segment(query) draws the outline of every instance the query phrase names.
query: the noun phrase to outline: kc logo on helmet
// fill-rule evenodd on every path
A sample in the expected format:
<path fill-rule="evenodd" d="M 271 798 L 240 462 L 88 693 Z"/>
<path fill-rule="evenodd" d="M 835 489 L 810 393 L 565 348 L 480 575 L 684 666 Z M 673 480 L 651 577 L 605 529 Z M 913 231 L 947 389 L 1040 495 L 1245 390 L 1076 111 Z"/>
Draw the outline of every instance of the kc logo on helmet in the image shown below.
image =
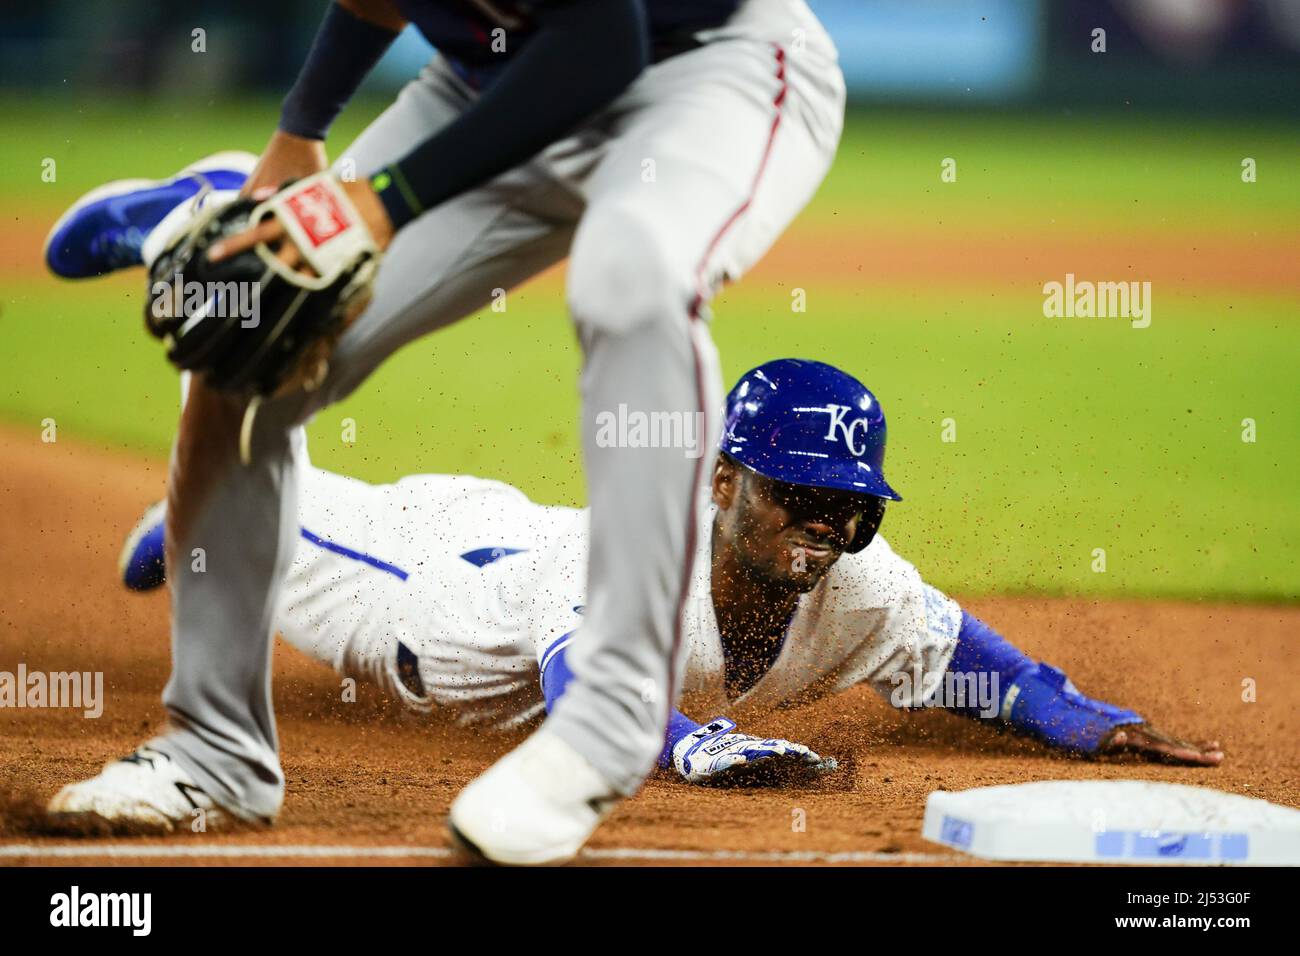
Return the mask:
<path fill-rule="evenodd" d="M 827 432 L 823 438 L 828 441 L 835 441 L 842 438 L 850 452 L 856 457 L 860 457 L 867 451 L 865 441 L 869 426 L 868 420 L 863 416 L 846 422 L 846 416 L 851 409 L 850 406 L 836 405 L 832 404 L 817 410 L 829 415 L 830 419 Z M 860 427 L 862 444 L 858 446 L 858 431 Z"/>

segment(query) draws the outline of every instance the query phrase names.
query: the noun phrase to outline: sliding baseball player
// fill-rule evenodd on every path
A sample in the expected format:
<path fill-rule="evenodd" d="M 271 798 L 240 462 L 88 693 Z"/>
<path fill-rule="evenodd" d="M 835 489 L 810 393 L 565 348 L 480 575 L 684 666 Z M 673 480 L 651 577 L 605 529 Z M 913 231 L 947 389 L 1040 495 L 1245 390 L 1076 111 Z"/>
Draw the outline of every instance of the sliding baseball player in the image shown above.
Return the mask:
<path fill-rule="evenodd" d="M 673 713 L 658 762 L 694 784 L 800 783 L 835 770 L 835 760 L 796 742 L 747 736 L 729 716 L 802 703 L 866 682 L 898 707 L 942 706 L 967 717 L 1031 734 L 1053 746 L 1089 756 L 1130 752 L 1155 760 L 1213 767 L 1223 759 L 1217 741 L 1198 745 L 1161 733 L 1132 711 L 1087 698 L 1053 666 L 1034 662 L 921 578 L 878 534 L 887 501 L 899 499 L 883 474 L 886 422 L 877 398 L 852 376 L 820 362 L 787 359 L 769 362 L 747 373 L 729 393 L 721 448 L 712 466 L 710 529 L 700 546 L 685 619 L 688 653 L 682 709 Z M 569 655 L 582 639 L 589 524 L 587 511 L 537 505 L 507 484 L 462 476 L 421 475 L 377 486 L 309 467 L 304 476 L 299 543 L 275 624 L 288 642 L 341 674 L 377 684 L 414 710 L 447 713 L 462 723 L 509 729 L 532 721 L 562 698 L 571 677 Z M 144 590 L 162 583 L 162 522 L 154 508 L 128 539 L 122 566 L 128 586 Z M 161 813 L 184 820 L 190 809 L 179 797 Z"/>

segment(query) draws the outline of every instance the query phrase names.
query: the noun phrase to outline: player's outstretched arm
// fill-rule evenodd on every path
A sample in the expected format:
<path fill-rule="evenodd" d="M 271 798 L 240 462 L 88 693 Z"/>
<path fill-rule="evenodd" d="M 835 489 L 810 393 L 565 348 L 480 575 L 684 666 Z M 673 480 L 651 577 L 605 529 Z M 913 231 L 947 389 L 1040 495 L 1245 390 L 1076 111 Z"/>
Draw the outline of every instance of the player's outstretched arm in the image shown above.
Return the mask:
<path fill-rule="evenodd" d="M 492 85 L 455 120 L 369 179 L 340 184 L 380 251 L 386 248 L 395 232 L 425 212 L 527 160 L 613 100 L 640 74 L 649 61 L 649 40 L 642 0 L 556 0 L 536 7 L 537 29 Z M 313 147 L 300 141 L 307 126 L 281 121 L 282 133 L 269 146 L 265 172 L 256 171 L 247 192 L 257 198 L 275 185 L 271 172 L 313 173 Z M 289 270 L 301 268 L 303 258 L 278 219 L 272 218 L 213 247 L 210 256 L 216 262 L 263 243 L 274 249 Z M 311 84 L 313 108 L 332 119 L 342 107 L 318 95 L 329 88 L 322 78 Z M 314 48 L 303 77 L 316 61 Z M 355 89 L 355 82 L 345 90 L 348 97 Z"/>
<path fill-rule="evenodd" d="M 286 180 L 302 178 L 324 170 L 327 164 L 323 142 L 331 125 L 406 23 L 389 0 L 339 0 L 328 9 L 296 81 L 283 103 L 279 124 L 243 189 L 245 196 L 280 187 Z"/>
<path fill-rule="evenodd" d="M 288 181 L 306 179 L 327 169 L 324 140 L 330 126 L 406 23 L 389 0 L 340 0 L 329 7 L 297 80 L 283 102 L 279 124 L 242 189 L 242 194 L 260 201 L 268 199 Z M 207 255 L 214 262 L 225 261 L 262 243 L 274 248 L 288 269 L 309 272 L 299 247 L 288 239 L 282 219 L 272 216 L 222 242 L 213 243 Z M 395 228 L 374 189 L 366 181 L 338 183 L 378 250 L 386 249 Z"/>
<path fill-rule="evenodd" d="M 1174 737 L 1148 725 L 1138 713 L 1090 698 L 1080 692 L 1062 671 L 1047 664 L 1034 662 L 982 621 L 963 611 L 958 641 L 947 670 L 955 678 L 968 685 L 996 687 L 995 708 L 969 703 L 951 708 L 967 717 L 995 719 L 1061 749 L 1090 756 L 1132 754 L 1147 760 L 1195 766 L 1217 766 L 1224 758 L 1218 740 L 1197 744 Z M 981 675 L 987 675 L 987 682 L 981 685 Z"/>
<path fill-rule="evenodd" d="M 473 188 L 526 161 L 612 101 L 630 85 L 649 63 L 649 34 L 642 0 L 550 0 L 534 5 L 535 30 L 493 83 L 455 120 L 371 178 L 396 231 L 426 210 Z"/>
<path fill-rule="evenodd" d="M 836 769 L 838 763 L 832 758 L 822 758 L 806 746 L 781 739 L 757 737 L 737 732 L 735 722 L 721 716 L 704 725 L 698 724 L 675 709 L 671 714 L 665 736 L 665 744 L 657 763 L 660 769 L 674 768 L 688 783 L 711 786 L 780 786 L 807 782 Z M 567 643 L 570 636 L 566 634 L 541 656 L 541 684 L 548 712 L 563 694 L 572 676 L 567 660 Z"/>

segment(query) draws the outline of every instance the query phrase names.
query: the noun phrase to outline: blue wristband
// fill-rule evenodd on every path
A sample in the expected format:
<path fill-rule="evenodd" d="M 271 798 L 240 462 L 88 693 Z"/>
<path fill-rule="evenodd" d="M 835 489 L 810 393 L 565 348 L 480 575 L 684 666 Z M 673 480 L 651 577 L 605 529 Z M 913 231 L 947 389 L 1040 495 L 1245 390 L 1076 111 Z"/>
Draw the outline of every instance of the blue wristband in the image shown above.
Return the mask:
<path fill-rule="evenodd" d="M 1136 712 L 1091 699 L 1080 693 L 1063 671 L 1041 662 L 1034 668 L 1022 672 L 1007 689 L 1002 702 L 1000 716 L 1013 726 L 1037 737 L 1052 745 L 1075 752 L 1092 753 L 1110 730 L 1119 725 L 1144 723 L 1144 719 Z"/>
<path fill-rule="evenodd" d="M 1062 671 L 1049 665 L 1036 663 L 981 621 L 965 611 L 957 645 L 948 667 L 949 673 L 989 678 L 989 683 L 997 690 L 998 718 L 1054 746 L 1077 752 L 1092 753 L 1109 730 L 1119 725 L 1145 722 L 1137 713 L 1088 698 L 1077 690 Z M 981 710 L 978 702 L 951 708 L 970 718 L 992 716 Z"/>
<path fill-rule="evenodd" d="M 657 766 L 661 769 L 669 769 L 674 766 L 673 757 L 674 747 L 680 740 L 700 729 L 701 725 L 693 721 L 678 711 L 674 710 L 670 713 L 669 721 L 665 736 L 665 745 L 657 761 Z"/>
<path fill-rule="evenodd" d="M 384 207 L 394 230 L 398 230 L 425 210 L 414 193 L 400 168 L 393 164 L 384 168 L 370 178 L 370 184 Z"/>

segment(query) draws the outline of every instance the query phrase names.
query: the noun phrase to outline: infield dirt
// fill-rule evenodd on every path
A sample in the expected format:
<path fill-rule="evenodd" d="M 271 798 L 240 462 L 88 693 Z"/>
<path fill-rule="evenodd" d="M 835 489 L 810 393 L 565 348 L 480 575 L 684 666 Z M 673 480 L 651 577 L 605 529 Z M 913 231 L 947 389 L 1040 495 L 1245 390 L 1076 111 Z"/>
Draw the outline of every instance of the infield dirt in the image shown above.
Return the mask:
<path fill-rule="evenodd" d="M 1219 769 L 1177 768 L 1125 761 L 1093 762 L 1059 757 L 1038 746 L 938 712 L 898 713 L 867 689 L 759 718 L 733 713 L 749 731 L 787 736 L 840 759 L 841 769 L 813 789 L 708 791 L 658 775 L 597 833 L 589 862 L 647 863 L 844 862 L 963 864 L 969 861 L 921 839 L 920 824 L 928 792 L 1045 779 L 1141 779 L 1202 785 L 1300 807 L 1300 748 L 1293 731 L 1300 721 L 1294 678 L 1300 607 L 1016 598 L 972 600 L 969 607 L 1029 653 L 1063 668 L 1089 694 L 1135 708 L 1161 729 L 1192 739 L 1220 739 L 1228 757 Z M 7 709 L 0 713 L 0 791 L 9 797 L 44 796 L 127 752 L 163 723 L 160 695 L 169 667 L 167 597 L 127 593 L 117 581 L 116 560 L 122 539 L 145 505 L 162 495 L 166 464 L 65 440 L 43 444 L 38 429 L 0 429 L 0 609 L 0 670 L 103 671 L 106 698 L 102 718 L 88 719 L 72 709 Z M 93 843 L 85 851 L 117 846 L 277 846 L 439 848 L 447 846 L 441 820 L 453 796 L 469 779 L 520 738 L 469 731 L 402 712 L 364 684 L 355 703 L 342 703 L 339 677 L 278 643 L 275 660 L 276 701 L 289 794 L 278 826 L 266 832 Z M 47 849 L 70 842 L 29 832 L 12 811 L 0 827 L 0 864 L 130 862 L 110 855 L 54 858 Z M 326 856 L 314 858 L 153 858 L 151 863 L 380 863 L 381 858 Z M 437 864 L 455 860 L 433 852 L 397 860 Z"/>

